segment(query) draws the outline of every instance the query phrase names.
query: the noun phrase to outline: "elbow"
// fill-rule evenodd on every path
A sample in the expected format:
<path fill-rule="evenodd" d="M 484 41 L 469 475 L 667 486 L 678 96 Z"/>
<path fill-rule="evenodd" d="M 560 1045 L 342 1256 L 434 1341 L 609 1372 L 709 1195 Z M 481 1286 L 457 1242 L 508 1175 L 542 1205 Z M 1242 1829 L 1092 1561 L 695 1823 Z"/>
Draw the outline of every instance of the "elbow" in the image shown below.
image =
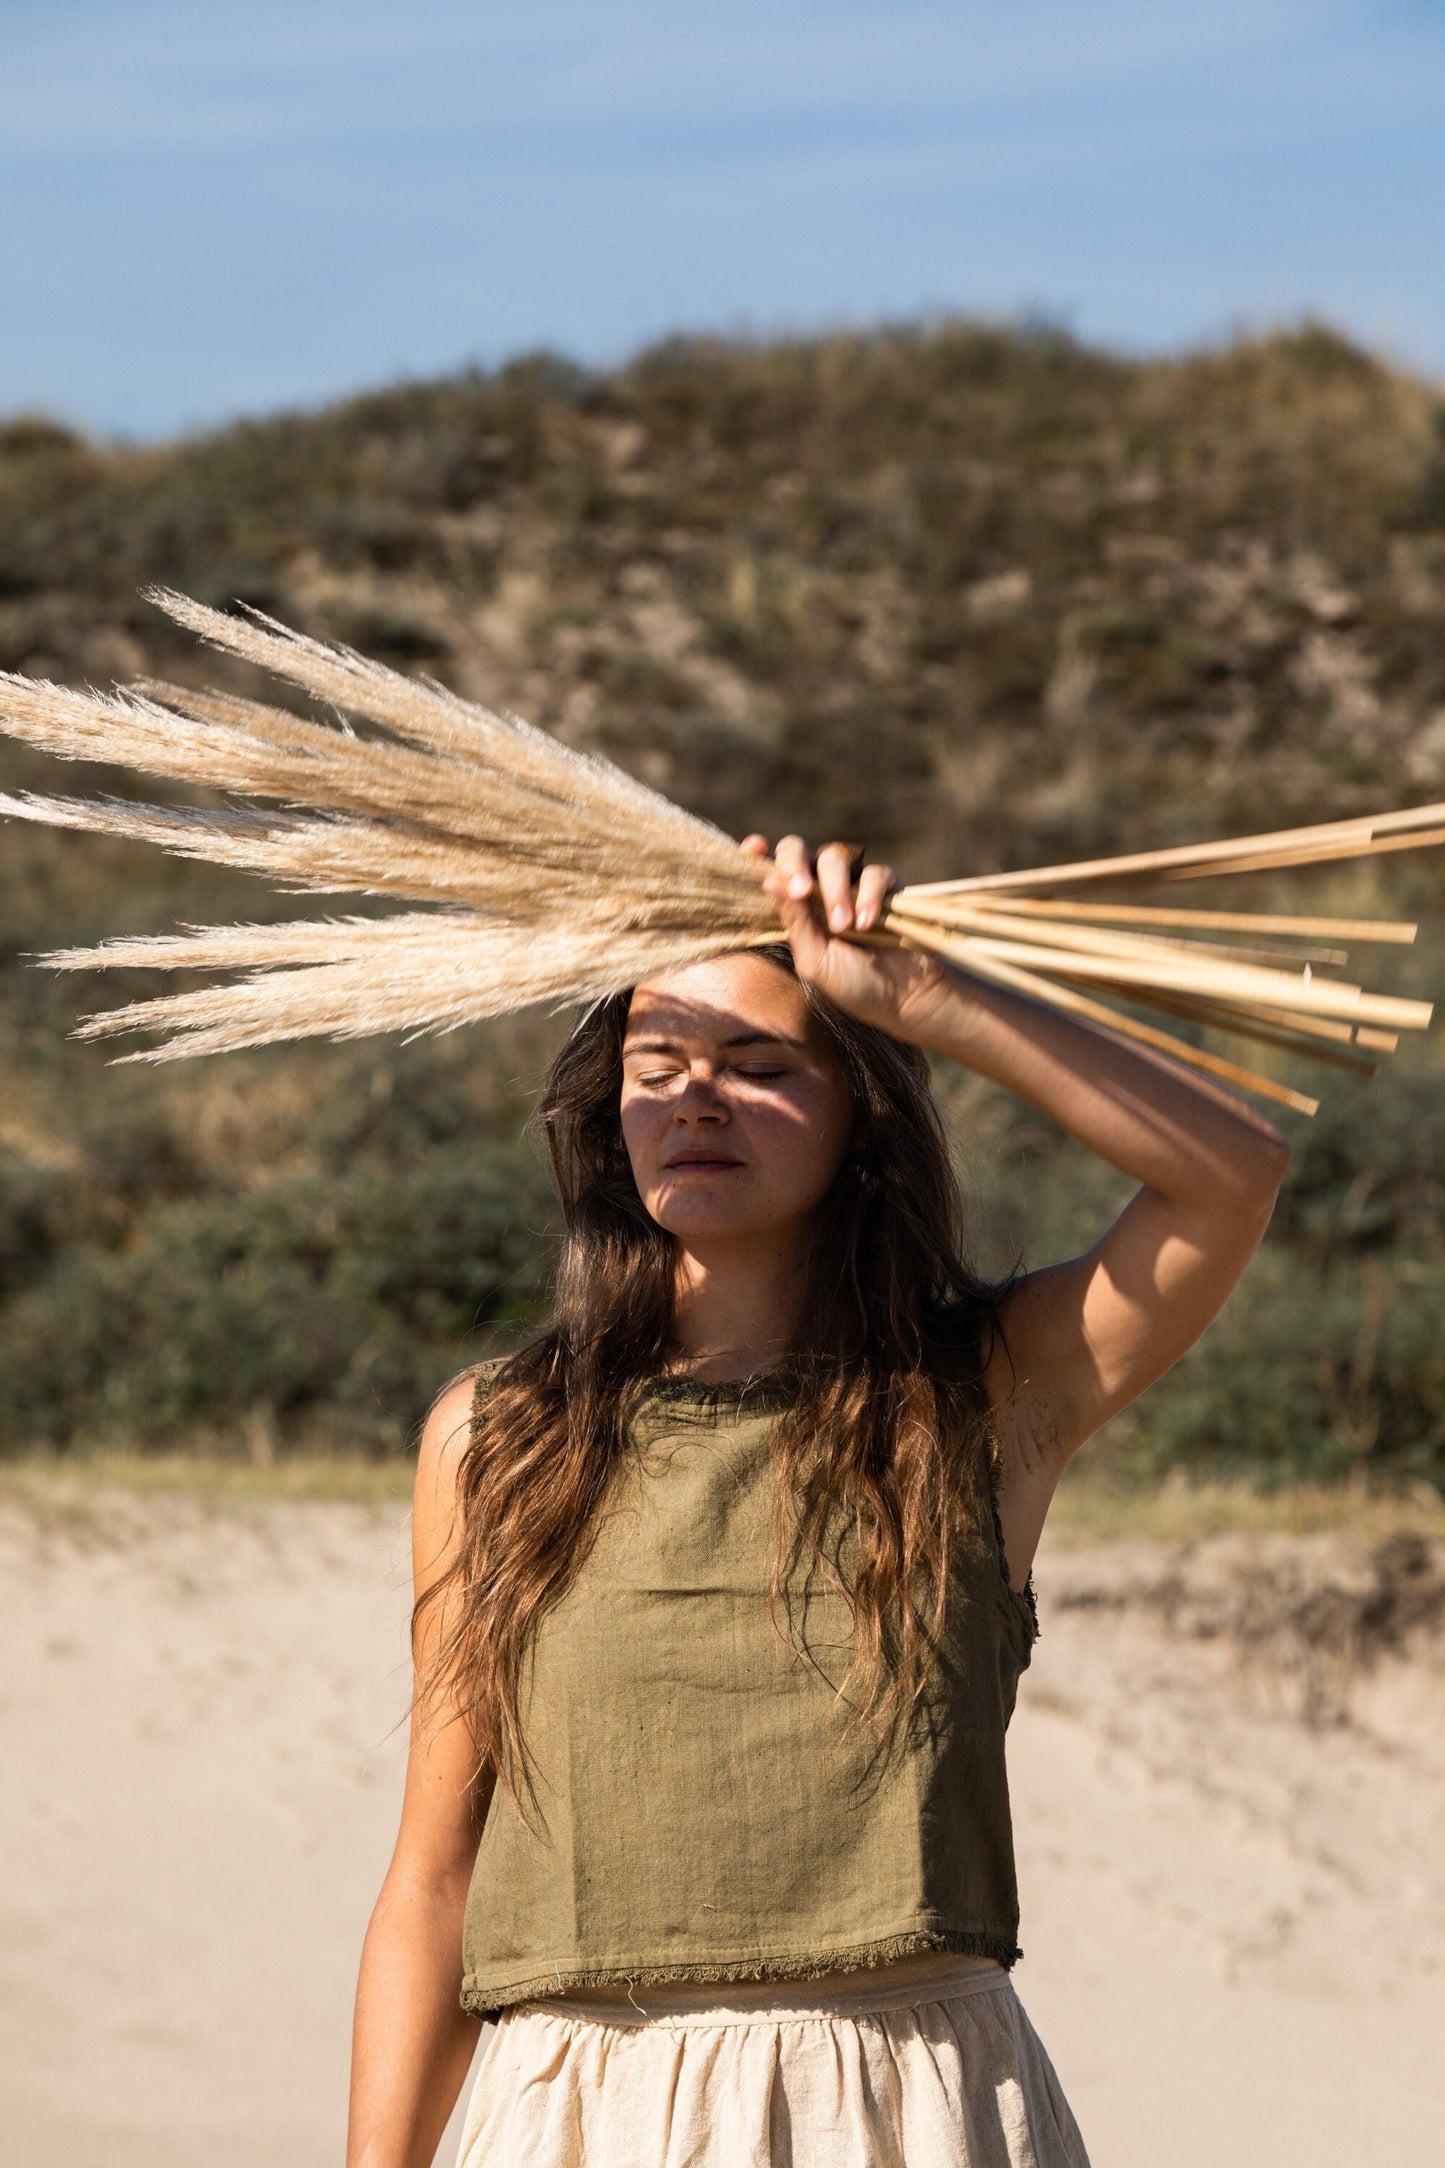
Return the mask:
<path fill-rule="evenodd" d="M 1205 1142 L 1191 1159 L 1184 1183 L 1194 1204 L 1226 1211 L 1231 1218 L 1245 1212 L 1267 1221 L 1291 1163 L 1291 1147 L 1285 1136 L 1269 1121 L 1241 1107 L 1239 1120 Z"/>
<path fill-rule="evenodd" d="M 1261 1122 L 1255 1137 L 1253 1156 L 1261 1183 L 1272 1195 L 1277 1193 L 1283 1182 L 1291 1164 L 1292 1148 L 1287 1138 L 1273 1124 Z"/>
<path fill-rule="evenodd" d="M 1292 1149 L 1286 1137 L 1271 1124 L 1261 1121 L 1251 1131 L 1244 1148 L 1231 1162 L 1228 1185 L 1240 1207 L 1253 1210 L 1263 1228 L 1268 1222 L 1291 1163 Z"/>

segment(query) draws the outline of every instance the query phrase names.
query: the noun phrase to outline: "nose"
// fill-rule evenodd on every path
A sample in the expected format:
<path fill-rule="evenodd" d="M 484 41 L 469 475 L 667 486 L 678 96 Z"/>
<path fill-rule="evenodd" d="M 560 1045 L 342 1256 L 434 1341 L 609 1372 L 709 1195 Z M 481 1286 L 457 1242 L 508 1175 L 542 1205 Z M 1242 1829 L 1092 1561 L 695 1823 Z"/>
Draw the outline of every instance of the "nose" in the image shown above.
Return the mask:
<path fill-rule="evenodd" d="M 690 1122 L 721 1123 L 730 1120 L 730 1112 L 712 1071 L 695 1065 L 689 1073 L 687 1082 L 674 1106 L 674 1118 L 685 1125 Z"/>

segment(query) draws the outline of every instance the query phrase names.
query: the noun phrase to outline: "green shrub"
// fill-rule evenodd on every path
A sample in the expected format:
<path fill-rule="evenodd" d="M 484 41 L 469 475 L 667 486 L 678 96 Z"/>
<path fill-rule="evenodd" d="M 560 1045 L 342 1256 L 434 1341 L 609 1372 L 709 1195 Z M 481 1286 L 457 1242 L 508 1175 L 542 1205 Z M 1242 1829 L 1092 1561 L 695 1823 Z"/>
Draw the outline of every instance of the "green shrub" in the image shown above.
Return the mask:
<path fill-rule="evenodd" d="M 59 1186 L 53 1175 L 7 1153 L 0 1152 L 0 1303 L 29 1282 L 49 1263 L 56 1241 L 56 1210 Z"/>
<path fill-rule="evenodd" d="M 1176 1467 L 1245 1477 L 1270 1486 L 1292 1481 L 1412 1477 L 1445 1489 L 1445 1343 L 1439 1323 L 1445 1301 L 1445 1266 L 1415 1268 L 1346 1261 L 1329 1270 L 1313 1269 L 1281 1247 L 1262 1255 L 1227 1311 L 1181 1365 L 1142 1401 L 1128 1428 L 1128 1458 L 1154 1477 Z"/>
<path fill-rule="evenodd" d="M 533 1313 L 542 1295 L 548 1205 L 537 1169 L 516 1150 L 480 1143 L 463 1154 L 436 1150 L 398 1171 L 286 1183 L 247 1198 L 160 1206 L 143 1215 L 133 1244 L 118 1250 L 77 1243 L 54 1257 L 35 1283 L 0 1309 L 0 1440 L 9 1445 L 112 1439 L 148 1446 L 176 1445 L 199 1431 L 227 1432 L 260 1410 L 282 1434 L 327 1436 L 366 1448 L 402 1442 L 442 1381 L 480 1351 L 479 1328 L 508 1328 Z"/>

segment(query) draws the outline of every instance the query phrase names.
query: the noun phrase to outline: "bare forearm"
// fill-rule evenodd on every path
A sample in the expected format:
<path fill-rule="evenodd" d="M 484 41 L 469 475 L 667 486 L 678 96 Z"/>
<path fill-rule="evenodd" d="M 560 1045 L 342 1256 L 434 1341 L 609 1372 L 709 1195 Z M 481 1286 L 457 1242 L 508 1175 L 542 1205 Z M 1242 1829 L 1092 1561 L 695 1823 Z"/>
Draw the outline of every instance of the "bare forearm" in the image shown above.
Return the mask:
<path fill-rule="evenodd" d="M 919 1036 L 921 1043 L 968 1066 L 1026 1100 L 1120 1170 L 1166 1196 L 1274 1184 L 1289 1156 L 1285 1141 L 1273 1125 L 1228 1091 L 1168 1060 L 1101 1028 L 949 967 L 945 969 Z"/>
<path fill-rule="evenodd" d="M 417 1881 L 393 1869 L 382 1889 L 365 1940 L 356 2000 L 347 2168 L 428 2168 L 464 2081 L 480 2026 L 458 2006 L 465 1884 Z"/>

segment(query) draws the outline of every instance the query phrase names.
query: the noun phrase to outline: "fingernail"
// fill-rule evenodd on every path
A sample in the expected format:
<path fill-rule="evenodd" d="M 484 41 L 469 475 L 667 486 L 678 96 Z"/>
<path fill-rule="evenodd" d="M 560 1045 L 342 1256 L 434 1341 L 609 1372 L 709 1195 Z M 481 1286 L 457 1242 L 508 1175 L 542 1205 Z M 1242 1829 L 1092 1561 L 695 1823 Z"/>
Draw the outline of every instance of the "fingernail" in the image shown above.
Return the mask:
<path fill-rule="evenodd" d="M 801 898 L 809 893 L 812 885 L 811 876 L 805 873 L 795 873 L 788 882 L 788 892 L 792 897 Z"/>
<path fill-rule="evenodd" d="M 834 906 L 830 915 L 830 923 L 835 929 L 842 930 L 849 924 L 850 914 L 846 906 L 840 904 Z"/>

